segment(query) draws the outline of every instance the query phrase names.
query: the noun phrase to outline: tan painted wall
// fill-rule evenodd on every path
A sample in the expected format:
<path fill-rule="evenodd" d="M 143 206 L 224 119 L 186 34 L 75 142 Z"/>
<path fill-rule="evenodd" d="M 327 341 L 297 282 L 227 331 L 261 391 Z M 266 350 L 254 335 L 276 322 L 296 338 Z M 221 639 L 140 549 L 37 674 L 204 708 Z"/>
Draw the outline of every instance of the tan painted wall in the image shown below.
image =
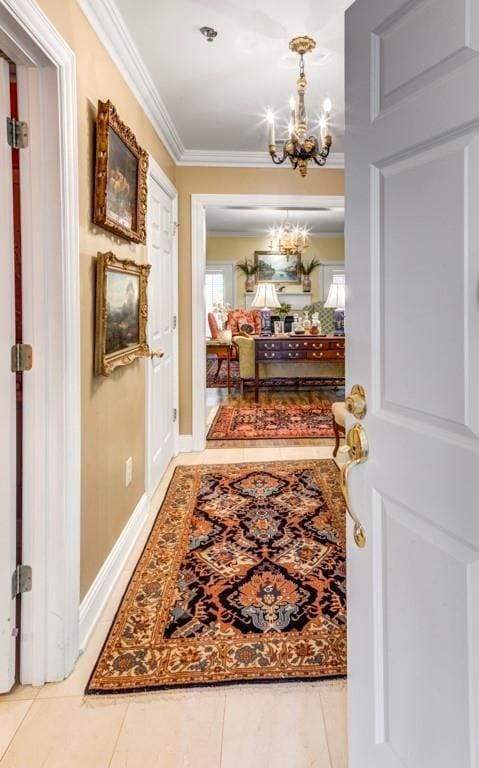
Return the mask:
<path fill-rule="evenodd" d="M 206 246 L 206 263 L 223 262 L 235 263 L 246 258 L 253 260 L 255 251 L 268 250 L 270 237 L 218 237 L 207 237 Z M 306 263 L 314 257 L 322 262 L 335 261 L 344 261 L 344 237 L 328 238 L 311 238 L 309 247 L 303 253 L 302 260 Z M 235 284 L 236 306 L 244 307 L 244 276 L 236 270 Z M 312 301 L 318 300 L 319 296 L 320 269 L 316 269 L 312 275 Z M 285 292 L 303 294 L 301 285 L 286 285 Z"/>
<path fill-rule="evenodd" d="M 192 411 L 191 382 L 192 368 L 191 364 L 192 352 L 191 328 L 192 320 L 191 297 L 191 194 L 257 194 L 344 195 L 344 172 L 339 169 L 322 169 L 312 170 L 305 179 L 291 169 L 265 168 L 215 168 L 178 166 L 176 176 L 176 181 L 179 197 L 179 275 L 180 293 L 179 298 L 180 366 L 180 433 L 191 434 L 192 426 Z"/>
<path fill-rule="evenodd" d="M 140 144 L 153 155 L 171 179 L 175 181 L 175 166 L 145 115 L 86 19 L 75 0 L 39 0 L 40 5 L 60 33 L 76 54 L 77 64 L 80 223 L 82 415 L 81 583 L 81 597 L 85 594 L 144 491 L 145 398 L 145 362 L 140 361 L 118 370 L 107 379 L 93 376 L 94 304 L 94 260 L 98 251 L 112 250 L 120 257 L 128 257 L 143 261 L 146 256 L 145 248 L 132 245 L 91 224 L 91 207 L 93 183 L 94 127 L 98 99 L 110 99 L 116 106 L 120 116 L 133 130 Z M 125 462 L 130 455 L 133 459 L 133 481 L 127 489 L 124 484 Z"/>

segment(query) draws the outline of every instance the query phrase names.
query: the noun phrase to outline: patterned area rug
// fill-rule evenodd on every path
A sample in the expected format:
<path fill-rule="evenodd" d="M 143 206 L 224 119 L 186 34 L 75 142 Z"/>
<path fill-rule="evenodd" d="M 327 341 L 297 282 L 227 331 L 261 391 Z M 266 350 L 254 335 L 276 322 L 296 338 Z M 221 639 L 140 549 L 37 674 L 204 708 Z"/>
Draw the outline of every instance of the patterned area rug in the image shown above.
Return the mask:
<path fill-rule="evenodd" d="M 217 370 L 217 363 L 216 358 L 208 358 L 207 363 L 206 384 L 207 388 L 227 388 L 227 364 L 225 360 L 219 372 L 218 378 L 214 378 Z M 344 379 L 340 378 L 299 378 L 299 387 L 308 389 L 322 387 L 335 387 L 339 385 L 344 385 Z M 298 386 L 297 380 L 293 378 L 269 378 L 261 380 L 261 387 L 288 388 L 294 388 Z M 239 361 L 231 361 L 231 386 L 238 389 L 240 385 L 239 366 Z M 254 387 L 254 380 L 245 380 L 245 387 Z"/>
<path fill-rule="evenodd" d="M 146 546 L 129 585 L 85 692 L 92 694 L 108 694 L 225 683 L 342 677 L 346 674 L 345 539 L 344 506 L 335 462 L 328 460 L 178 467 Z"/>
<path fill-rule="evenodd" d="M 219 406 L 217 413 L 207 435 L 207 440 L 276 439 L 315 438 L 325 438 L 334 437 L 334 431 L 332 425 L 332 416 L 331 405 L 292 405 L 288 404 L 260 405 L 229 405 Z"/>

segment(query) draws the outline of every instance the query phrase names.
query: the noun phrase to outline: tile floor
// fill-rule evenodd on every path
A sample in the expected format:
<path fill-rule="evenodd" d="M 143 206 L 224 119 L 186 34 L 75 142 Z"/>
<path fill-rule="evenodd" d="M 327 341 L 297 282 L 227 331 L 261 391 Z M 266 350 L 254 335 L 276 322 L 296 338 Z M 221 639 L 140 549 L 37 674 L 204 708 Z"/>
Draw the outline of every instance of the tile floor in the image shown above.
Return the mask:
<path fill-rule="evenodd" d="M 266 448 L 210 449 L 198 454 L 183 454 L 173 461 L 155 495 L 147 523 L 84 651 L 69 679 L 37 688 L 23 686 L 0 698 L 0 767 L 5 768 L 271 768 L 346 768 L 346 682 L 302 683 L 236 686 L 111 697 L 83 697 L 83 690 L 109 628 L 118 604 L 147 537 L 175 466 L 179 464 L 213 463 L 331 457 L 331 447 L 276 447 Z"/>

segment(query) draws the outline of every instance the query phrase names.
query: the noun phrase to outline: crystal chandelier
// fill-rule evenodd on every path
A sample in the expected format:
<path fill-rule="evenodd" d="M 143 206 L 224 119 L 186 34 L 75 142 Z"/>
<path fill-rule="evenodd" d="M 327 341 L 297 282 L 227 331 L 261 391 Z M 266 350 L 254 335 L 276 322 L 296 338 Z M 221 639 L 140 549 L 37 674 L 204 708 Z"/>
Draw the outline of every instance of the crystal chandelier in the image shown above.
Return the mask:
<path fill-rule="evenodd" d="M 273 252 L 289 255 L 301 252 L 309 246 L 308 233 L 306 227 L 293 226 L 288 219 L 289 211 L 286 215 L 286 220 L 284 224 L 277 227 L 271 228 L 270 233 L 271 238 L 269 248 Z"/>
<path fill-rule="evenodd" d="M 275 120 L 273 112 L 269 111 L 267 117 L 269 125 L 269 150 L 273 163 L 282 164 L 288 157 L 294 169 L 298 168 L 302 177 L 306 176 L 309 162 L 313 161 L 320 166 L 324 166 L 330 151 L 332 139 L 328 132 L 328 121 L 331 110 L 331 99 L 325 98 L 323 105 L 323 111 L 319 123 L 319 139 L 313 135 L 307 135 L 308 121 L 304 101 L 307 82 L 304 71 L 304 54 L 314 50 L 316 43 L 313 39 L 302 35 L 291 40 L 289 46 L 292 51 L 298 54 L 300 58 L 299 75 L 297 82 L 298 105 L 292 96 L 290 100 L 289 138 L 284 142 L 282 155 L 277 154 L 275 138 Z"/>

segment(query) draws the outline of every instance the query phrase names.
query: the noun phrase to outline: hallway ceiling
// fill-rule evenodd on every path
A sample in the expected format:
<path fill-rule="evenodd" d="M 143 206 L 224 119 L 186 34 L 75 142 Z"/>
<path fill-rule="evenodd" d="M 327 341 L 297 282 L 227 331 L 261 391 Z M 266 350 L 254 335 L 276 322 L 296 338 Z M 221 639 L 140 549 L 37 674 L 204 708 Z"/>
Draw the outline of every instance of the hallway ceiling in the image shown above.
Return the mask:
<path fill-rule="evenodd" d="M 302 4 L 276 0 L 177 0 L 171 3 L 153 0 L 113 0 L 187 150 L 220 151 L 266 151 L 265 111 L 271 106 L 286 128 L 288 117 L 287 102 L 294 89 L 298 68 L 298 56 L 289 52 L 288 42 L 294 35 L 307 34 L 317 41 L 316 52 L 305 57 L 308 81 L 307 104 L 310 128 L 314 128 L 324 97 L 329 96 L 333 103 L 331 126 L 333 138 L 333 152 L 343 152 L 344 116 L 344 52 L 343 15 L 352 0 L 304 0 Z M 219 32 L 215 42 L 208 43 L 198 30 L 202 26 L 211 26 Z"/>
<path fill-rule="evenodd" d="M 225 235 L 232 234 L 246 236 L 256 236 L 267 235 L 272 226 L 277 226 L 284 222 L 286 217 L 286 211 L 278 209 L 267 209 L 255 208 L 251 209 L 231 208 L 208 208 L 206 214 L 206 226 L 208 234 Z M 344 230 L 344 209 L 333 209 L 329 210 L 289 210 L 289 219 L 291 223 L 306 226 L 311 235 L 336 234 L 342 237 Z"/>

